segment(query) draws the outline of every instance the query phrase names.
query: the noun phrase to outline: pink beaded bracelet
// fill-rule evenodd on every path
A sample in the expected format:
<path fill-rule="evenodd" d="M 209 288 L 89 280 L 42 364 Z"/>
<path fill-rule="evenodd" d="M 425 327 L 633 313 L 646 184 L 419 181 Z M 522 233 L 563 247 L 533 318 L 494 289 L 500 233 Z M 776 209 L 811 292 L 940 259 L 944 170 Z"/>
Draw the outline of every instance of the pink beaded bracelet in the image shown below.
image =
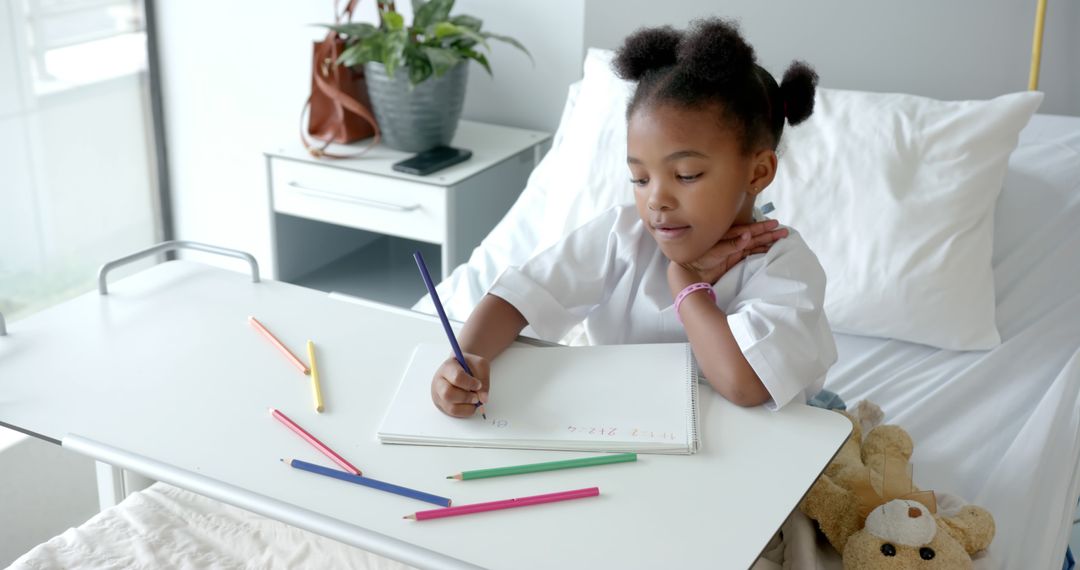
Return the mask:
<path fill-rule="evenodd" d="M 700 290 L 705 290 L 713 301 L 716 302 L 716 296 L 711 284 L 703 282 L 697 282 L 686 287 L 676 296 L 674 304 L 676 317 L 680 324 L 682 324 L 682 320 L 679 313 L 681 302 L 690 294 Z"/>

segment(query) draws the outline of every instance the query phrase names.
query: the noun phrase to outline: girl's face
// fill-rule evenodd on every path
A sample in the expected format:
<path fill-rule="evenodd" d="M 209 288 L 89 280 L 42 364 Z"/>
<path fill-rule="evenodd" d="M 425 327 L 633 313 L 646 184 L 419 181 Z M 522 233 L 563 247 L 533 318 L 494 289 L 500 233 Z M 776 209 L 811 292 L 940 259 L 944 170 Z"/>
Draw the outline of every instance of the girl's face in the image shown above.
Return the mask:
<path fill-rule="evenodd" d="M 645 104 L 633 112 L 628 123 L 628 164 L 634 185 L 637 210 L 646 227 L 669 259 L 678 263 L 689 263 L 698 259 L 720 240 L 733 224 L 751 223 L 755 195 L 771 181 L 776 162 L 775 153 L 769 149 L 747 156 L 740 152 L 738 141 L 731 131 L 722 127 L 717 108 L 687 109 L 664 104 L 652 105 Z"/>

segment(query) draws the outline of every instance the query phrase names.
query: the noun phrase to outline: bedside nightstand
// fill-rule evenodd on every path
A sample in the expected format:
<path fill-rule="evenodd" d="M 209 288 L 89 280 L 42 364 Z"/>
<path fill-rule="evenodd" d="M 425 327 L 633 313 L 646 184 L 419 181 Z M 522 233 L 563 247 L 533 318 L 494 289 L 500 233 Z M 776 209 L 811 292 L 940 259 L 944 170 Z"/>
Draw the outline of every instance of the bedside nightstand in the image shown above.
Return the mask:
<path fill-rule="evenodd" d="M 334 291 L 409 308 L 426 292 L 411 254 L 418 249 L 422 252 L 433 276 L 445 277 L 470 254 L 516 200 L 531 173 L 551 144 L 550 134 L 462 120 L 451 145 L 473 151 L 471 159 L 424 177 L 392 171 L 391 164 L 413 155 L 381 146 L 356 159 L 314 159 L 299 143 L 266 152 L 270 198 L 273 260 L 271 271 L 275 279 L 329 292 Z"/>

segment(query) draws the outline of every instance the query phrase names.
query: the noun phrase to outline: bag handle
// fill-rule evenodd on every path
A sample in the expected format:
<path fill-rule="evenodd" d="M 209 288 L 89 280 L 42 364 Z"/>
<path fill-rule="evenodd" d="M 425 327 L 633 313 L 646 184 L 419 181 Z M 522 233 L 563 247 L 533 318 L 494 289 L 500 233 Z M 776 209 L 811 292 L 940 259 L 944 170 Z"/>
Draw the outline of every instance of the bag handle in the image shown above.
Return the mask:
<path fill-rule="evenodd" d="M 337 82 L 332 83 L 326 80 L 324 75 L 315 73 L 315 82 L 320 91 L 339 103 L 342 107 L 335 107 L 335 111 L 338 115 L 340 125 L 344 125 L 344 108 L 360 116 L 373 127 L 374 132 L 379 133 L 379 128 L 375 118 L 368 109 L 340 89 Z M 337 51 L 337 45 L 332 38 L 327 38 L 331 41 L 330 57 L 335 63 L 340 54 Z M 332 63 L 328 70 L 336 79 L 341 69 Z"/>
<path fill-rule="evenodd" d="M 375 118 L 368 109 L 344 92 L 335 84 L 326 80 L 324 76 L 316 71 L 313 76 L 316 88 L 339 104 L 335 108 L 339 119 L 338 124 L 344 128 L 344 109 L 357 114 L 373 127 L 374 134 L 368 146 L 361 152 L 349 155 L 338 155 L 331 153 L 327 153 L 325 149 L 330 145 L 329 140 L 320 148 L 313 149 L 308 145 L 308 150 L 318 157 L 324 156 L 332 158 L 343 158 L 360 156 L 376 145 L 381 139 L 380 129 Z M 310 107 L 310 96 L 305 107 Z M 303 128 L 303 121 L 300 127 Z"/>
<path fill-rule="evenodd" d="M 368 109 L 344 92 L 334 84 L 328 82 L 318 69 L 313 69 L 314 84 L 318 90 L 339 104 L 334 106 L 340 130 L 345 131 L 344 110 L 347 109 L 365 120 L 373 128 L 374 133 L 368 146 L 359 152 L 350 154 L 338 154 L 325 151 L 333 141 L 327 140 L 320 146 L 313 145 L 307 138 L 304 125 L 311 103 L 311 95 L 306 101 L 301 114 L 300 129 L 301 139 L 308 152 L 317 158 L 354 158 L 363 155 L 379 143 L 381 135 L 377 122 Z M 339 24 L 343 21 L 350 22 L 358 0 L 349 0 L 344 9 L 340 10 L 340 0 L 335 0 L 335 22 Z M 336 65 L 337 52 L 335 43 L 337 32 L 331 29 L 323 41 L 330 47 L 329 72 L 336 75 L 339 71 Z"/>
<path fill-rule="evenodd" d="M 326 151 L 333 140 L 321 141 L 322 145 L 314 145 L 308 138 L 305 126 L 311 102 L 311 96 L 309 96 L 302 111 L 300 118 L 300 137 L 304 146 L 313 157 L 320 158 L 331 158 L 335 159 L 358 158 L 372 149 L 381 141 L 381 134 L 376 123 L 372 123 L 375 129 L 374 135 L 371 138 L 371 142 L 363 149 L 357 153 L 347 154 L 339 154 Z"/>
<path fill-rule="evenodd" d="M 343 20 L 347 23 L 351 22 L 354 10 L 359 0 L 349 0 L 344 9 L 345 10 L 339 10 L 340 0 L 335 0 L 335 21 L 337 24 L 341 24 Z"/>

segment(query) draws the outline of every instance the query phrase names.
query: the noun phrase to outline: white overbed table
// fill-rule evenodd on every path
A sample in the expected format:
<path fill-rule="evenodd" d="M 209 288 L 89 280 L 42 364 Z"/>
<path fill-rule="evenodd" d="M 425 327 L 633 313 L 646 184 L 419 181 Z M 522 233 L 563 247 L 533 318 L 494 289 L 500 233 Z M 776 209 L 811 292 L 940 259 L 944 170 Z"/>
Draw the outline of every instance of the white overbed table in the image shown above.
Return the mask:
<path fill-rule="evenodd" d="M 689 456 L 640 455 L 637 463 L 463 482 L 444 478 L 461 470 L 576 457 L 574 453 L 383 445 L 374 436 L 416 343 L 446 341 L 440 322 L 429 316 L 375 303 L 346 301 L 317 291 L 275 281 L 254 282 L 250 276 L 190 261 L 171 261 L 109 284 L 107 295 L 92 292 L 12 324 L 0 339 L 0 423 L 120 468 L 131 470 L 415 566 L 448 568 L 701 567 L 748 568 L 849 434 L 851 424 L 837 414 L 795 404 L 778 412 L 735 407 L 704 385 L 701 392 L 702 452 Z M 267 414 L 270 406 L 281 410 L 362 469 L 367 476 L 449 497 L 461 504 L 593 486 L 601 488 L 597 498 L 418 523 L 401 517 L 435 506 L 294 470 L 278 462 L 284 456 L 333 465 Z M 303 359 L 306 339 L 316 342 L 327 411 L 315 414 L 309 382 L 248 325 L 247 316 L 255 315 Z"/>

